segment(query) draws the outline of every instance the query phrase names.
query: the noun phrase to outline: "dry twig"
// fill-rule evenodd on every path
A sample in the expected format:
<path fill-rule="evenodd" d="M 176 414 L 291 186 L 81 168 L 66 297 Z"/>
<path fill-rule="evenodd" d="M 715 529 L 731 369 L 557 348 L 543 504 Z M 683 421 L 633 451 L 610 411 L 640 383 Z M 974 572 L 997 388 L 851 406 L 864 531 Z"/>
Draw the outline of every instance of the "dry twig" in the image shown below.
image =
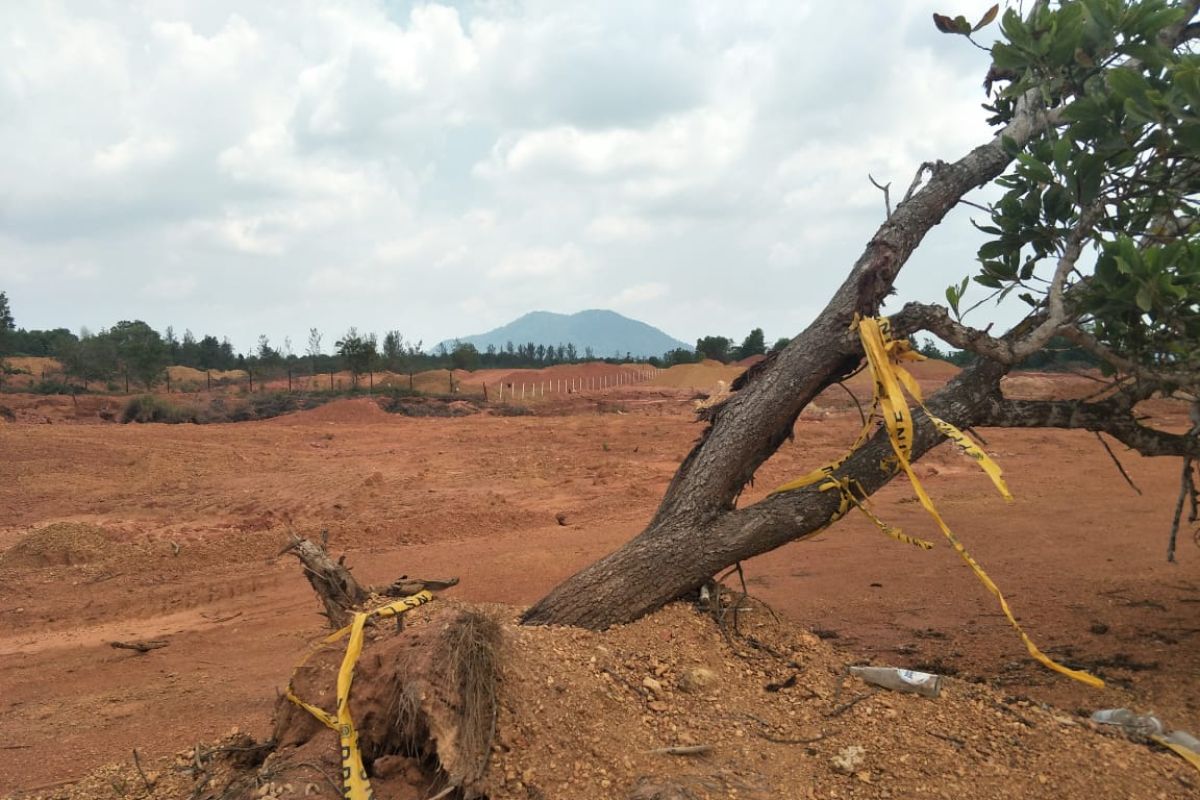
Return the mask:
<path fill-rule="evenodd" d="M 715 747 L 710 744 L 699 744 L 701 745 L 674 746 L 650 750 L 645 752 L 654 755 L 679 755 L 683 756 L 698 755 L 702 755 L 710 753 Z"/>
<path fill-rule="evenodd" d="M 149 651 L 166 647 L 170 643 L 164 640 L 148 640 L 146 641 L 134 641 L 128 642 L 116 641 L 110 642 L 110 646 L 115 649 L 127 649 L 134 650 L 140 653 L 145 653 Z"/>

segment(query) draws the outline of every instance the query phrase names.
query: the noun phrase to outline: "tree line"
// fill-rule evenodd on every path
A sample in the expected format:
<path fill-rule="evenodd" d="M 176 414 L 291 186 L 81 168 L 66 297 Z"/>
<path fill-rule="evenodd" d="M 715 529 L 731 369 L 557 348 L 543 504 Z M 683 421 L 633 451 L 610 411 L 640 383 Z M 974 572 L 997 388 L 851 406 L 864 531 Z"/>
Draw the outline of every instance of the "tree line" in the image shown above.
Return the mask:
<path fill-rule="evenodd" d="M 78 334 L 64 328 L 45 330 L 17 328 L 7 295 L 0 290 L 0 371 L 7 375 L 18 371 L 3 360 L 7 356 L 51 357 L 61 362 L 64 375 L 86 390 L 96 383 L 115 390 L 137 386 L 148 389 L 167 381 L 167 366 L 182 366 L 204 371 L 244 370 L 252 380 L 350 371 L 352 386 L 356 386 L 363 375 L 384 371 L 409 375 L 434 369 L 473 370 L 484 368 L 540 368 L 553 365 L 596 361 L 621 362 L 660 362 L 657 358 L 644 359 L 628 353 L 601 358 L 590 347 L 578 348 L 574 343 L 507 343 L 503 346 L 490 345 L 482 351 L 467 342 L 442 343 L 427 353 L 420 342 L 406 339 L 398 330 L 386 331 L 381 337 L 373 332 L 361 332 L 353 325 L 327 348 L 324 333 L 311 327 L 302 352 L 298 352 L 288 336 L 276 345 L 266 334 L 260 336 L 251 352 L 237 353 L 228 339 L 206 334 L 198 337 L 187 329 L 180 336 L 170 325 L 161 333 L 141 320 L 124 320 L 95 333 L 82 328 Z M 45 376 L 47 386 L 56 382 Z"/>

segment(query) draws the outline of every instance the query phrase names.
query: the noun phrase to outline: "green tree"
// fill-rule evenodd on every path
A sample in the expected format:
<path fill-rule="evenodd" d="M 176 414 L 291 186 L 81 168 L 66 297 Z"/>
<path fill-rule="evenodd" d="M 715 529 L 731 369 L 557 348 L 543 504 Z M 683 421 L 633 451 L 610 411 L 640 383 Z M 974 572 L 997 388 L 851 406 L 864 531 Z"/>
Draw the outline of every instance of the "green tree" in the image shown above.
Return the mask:
<path fill-rule="evenodd" d="M 763 355 L 766 353 L 764 331 L 760 328 L 754 328 L 747 336 L 737 350 L 737 357 L 741 359 L 756 355 Z"/>
<path fill-rule="evenodd" d="M 687 364 L 696 362 L 700 354 L 683 347 L 668 351 L 662 356 L 661 363 L 663 367 L 670 367 L 679 364 Z"/>
<path fill-rule="evenodd" d="M 338 354 L 342 359 L 347 370 L 351 372 L 352 384 L 356 388 L 360 376 L 370 370 L 376 355 L 376 341 L 374 336 L 362 336 L 353 325 L 335 344 Z"/>
<path fill-rule="evenodd" d="M 731 359 L 730 349 L 733 343 L 728 337 L 720 336 L 706 336 L 697 340 L 695 351 L 701 359 L 712 359 L 727 364 Z"/>
<path fill-rule="evenodd" d="M 162 372 L 166 365 L 166 346 L 158 332 L 141 320 L 117 322 L 106 334 L 113 343 L 119 371 L 124 376 L 127 390 L 131 379 L 140 383 L 148 390 L 152 388 L 162 376 Z"/>
<path fill-rule="evenodd" d="M 472 371 L 478 368 L 479 364 L 479 354 L 477 349 L 473 344 L 465 342 L 457 342 L 451 354 L 451 364 L 453 369 Z"/>
<path fill-rule="evenodd" d="M 224 355 L 222 351 L 221 344 L 214 335 L 205 335 L 198 344 L 197 367 L 204 370 L 223 369 L 227 368 L 224 364 Z"/>
<path fill-rule="evenodd" d="M 10 352 L 10 333 L 15 330 L 15 321 L 11 310 L 9 301 L 5 292 L 0 291 L 0 357 Z"/>
<path fill-rule="evenodd" d="M 775 341 L 770 350 L 770 352 L 776 352 L 785 348 L 791 341 L 791 339 L 787 337 L 781 337 Z"/>
<path fill-rule="evenodd" d="M 390 330 L 384 335 L 382 346 L 383 361 L 385 369 L 394 372 L 398 371 L 404 352 L 404 339 L 398 330 Z"/>

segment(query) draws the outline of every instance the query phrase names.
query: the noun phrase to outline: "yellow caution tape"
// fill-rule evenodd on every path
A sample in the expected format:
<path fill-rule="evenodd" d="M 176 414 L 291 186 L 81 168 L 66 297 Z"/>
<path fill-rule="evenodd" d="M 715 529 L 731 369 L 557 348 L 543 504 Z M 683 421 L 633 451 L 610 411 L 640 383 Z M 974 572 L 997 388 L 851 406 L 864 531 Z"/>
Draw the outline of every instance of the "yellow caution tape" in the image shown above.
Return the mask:
<path fill-rule="evenodd" d="M 878 412 L 887 431 L 895 458 L 887 459 L 886 468 L 904 470 L 922 505 L 934 520 L 948 541 L 985 587 L 996 597 L 1005 616 L 1017 632 L 1032 657 L 1049 668 L 1090 686 L 1103 687 L 1103 681 L 1087 672 L 1068 668 L 1049 658 L 1034 643 L 1017 621 L 1000 590 L 947 526 L 912 469 L 910 462 L 913 440 L 913 418 L 904 391 L 914 399 L 937 429 L 977 463 L 989 477 L 1004 498 L 1013 499 L 999 467 L 977 444 L 956 427 L 932 414 L 925 405 L 918 382 L 900 363 L 923 360 L 924 356 L 914 351 L 906 340 L 891 339 L 889 321 L 885 318 L 865 318 L 855 321 L 873 379 L 872 412 L 849 451 L 836 461 L 775 489 L 776 493 L 800 488 L 825 480 L 820 487 L 821 492 L 837 488 L 842 494 L 842 504 L 830 523 L 844 515 L 850 503 L 856 505 L 886 534 L 901 541 L 928 549 L 930 543 L 903 534 L 880 520 L 865 506 L 866 494 L 862 489 L 863 502 L 855 496 L 848 480 L 835 478 L 834 472 L 868 437 L 873 416 Z"/>
<path fill-rule="evenodd" d="M 336 692 L 336 714 L 331 714 L 316 706 L 306 703 L 295 694 L 290 679 L 287 687 L 286 696 L 292 703 L 305 710 L 339 735 L 342 766 L 343 796 L 346 800 L 373 800 L 374 795 L 363 765 L 358 733 L 351 717 L 349 707 L 349 696 L 353 680 L 354 669 L 363 647 L 365 621 L 371 616 L 386 618 L 397 616 L 432 600 L 433 594 L 426 590 L 382 606 L 369 612 L 356 612 L 352 623 L 326 637 L 297 664 L 297 670 L 324 645 L 339 640 L 349 634 L 349 643 L 338 673 Z"/>
<path fill-rule="evenodd" d="M 1200 769 L 1200 754 L 1199 754 L 1187 747 L 1167 740 L 1165 736 L 1159 735 L 1152 735 L 1150 738 L 1157 743 L 1166 748 L 1171 750 L 1183 758 L 1199 771 Z"/>

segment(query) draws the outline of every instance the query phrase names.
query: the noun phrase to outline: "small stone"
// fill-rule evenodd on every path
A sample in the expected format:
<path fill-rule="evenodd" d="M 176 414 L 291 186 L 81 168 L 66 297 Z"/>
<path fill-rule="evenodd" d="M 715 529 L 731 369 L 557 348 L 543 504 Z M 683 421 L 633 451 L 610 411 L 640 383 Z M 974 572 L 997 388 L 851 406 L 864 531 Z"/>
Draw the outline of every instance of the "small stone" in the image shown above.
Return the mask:
<path fill-rule="evenodd" d="M 657 700 L 648 703 L 647 707 L 651 710 L 658 713 L 662 713 L 668 710 L 668 705 L 664 702 Z"/>
<path fill-rule="evenodd" d="M 680 676 L 678 682 L 680 689 L 686 692 L 701 692 L 710 688 L 718 682 L 718 676 L 712 670 L 697 666 L 684 670 Z"/>
<path fill-rule="evenodd" d="M 657 697 L 662 695 L 663 687 L 660 681 L 650 677 L 645 677 L 642 682 L 642 685 Z"/>

